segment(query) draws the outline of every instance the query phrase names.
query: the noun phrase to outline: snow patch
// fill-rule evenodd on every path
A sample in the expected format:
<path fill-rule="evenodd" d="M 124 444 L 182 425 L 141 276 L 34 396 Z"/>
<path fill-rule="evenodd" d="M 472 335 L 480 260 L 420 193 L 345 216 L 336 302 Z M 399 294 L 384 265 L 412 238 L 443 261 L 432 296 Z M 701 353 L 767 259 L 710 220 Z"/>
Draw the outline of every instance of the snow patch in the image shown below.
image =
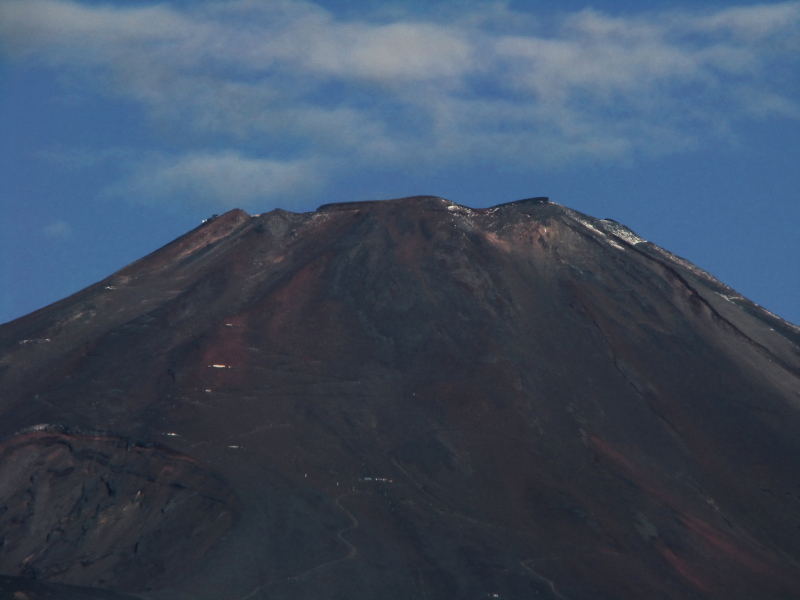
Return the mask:
<path fill-rule="evenodd" d="M 452 213 L 464 215 L 471 215 L 475 212 L 466 207 L 456 204 L 452 204 L 449 206 L 447 206 L 446 210 Z"/>
<path fill-rule="evenodd" d="M 637 235 L 627 227 L 609 219 L 605 219 L 601 221 L 602 227 L 613 235 L 633 245 L 646 242 L 646 240 Z"/>
<path fill-rule="evenodd" d="M 579 213 L 570 209 L 565 209 L 568 215 L 585 227 L 604 237 L 609 244 L 618 249 L 625 250 L 625 247 L 615 240 L 618 239 L 635 246 L 636 244 L 643 243 L 647 241 L 634 233 L 632 230 L 612 220 L 608 219 L 597 221 L 597 227 Z"/>

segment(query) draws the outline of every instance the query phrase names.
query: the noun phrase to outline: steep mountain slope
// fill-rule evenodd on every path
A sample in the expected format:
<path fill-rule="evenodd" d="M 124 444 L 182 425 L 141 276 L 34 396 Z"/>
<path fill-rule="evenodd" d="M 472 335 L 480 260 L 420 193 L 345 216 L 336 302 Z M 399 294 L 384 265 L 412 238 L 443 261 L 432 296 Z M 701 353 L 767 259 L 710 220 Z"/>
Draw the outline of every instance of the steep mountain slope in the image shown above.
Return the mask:
<path fill-rule="evenodd" d="M 563 598 L 569 599 L 800 598 L 800 329 L 768 313 L 702 271 L 612 221 L 595 219 L 539 198 L 476 211 L 433 196 L 335 205 L 302 215 L 279 210 L 252 217 L 238 209 L 216 218 L 96 285 L 0 328 L 0 573 L 58 584 L 91 586 L 158 599 L 392 599 Z M 9 590 L 28 581 L 4 577 L 0 584 Z"/>

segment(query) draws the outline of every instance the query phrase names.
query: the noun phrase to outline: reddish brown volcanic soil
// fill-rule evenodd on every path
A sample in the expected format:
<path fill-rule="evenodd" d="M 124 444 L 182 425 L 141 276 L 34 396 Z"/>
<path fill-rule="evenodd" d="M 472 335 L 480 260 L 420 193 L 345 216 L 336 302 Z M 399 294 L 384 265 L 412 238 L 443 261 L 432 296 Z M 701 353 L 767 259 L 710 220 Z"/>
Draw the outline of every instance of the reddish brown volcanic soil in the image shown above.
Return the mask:
<path fill-rule="evenodd" d="M 69 298 L 0 327 L 0 574 L 0 593 L 16 600 L 118 598 L 127 593 L 154 600 L 384 600 L 551 599 L 584 600 L 800 598 L 800 329 L 761 309 L 694 266 L 639 238 L 616 222 L 597 220 L 539 198 L 475 211 L 432 196 L 328 206 L 304 215 L 278 210 L 252 218 L 238 209 L 216 218 L 123 270 Z"/>

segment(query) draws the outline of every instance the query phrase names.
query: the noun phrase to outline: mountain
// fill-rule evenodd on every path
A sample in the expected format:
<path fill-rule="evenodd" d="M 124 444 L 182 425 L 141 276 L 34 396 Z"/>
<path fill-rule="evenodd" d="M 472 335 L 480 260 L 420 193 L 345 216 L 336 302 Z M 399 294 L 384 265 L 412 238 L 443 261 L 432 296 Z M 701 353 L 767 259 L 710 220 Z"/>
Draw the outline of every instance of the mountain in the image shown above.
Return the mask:
<path fill-rule="evenodd" d="M 71 297 L 0 327 L 0 588 L 15 599 L 147 597 L 154 600 L 649 599 L 784 599 L 800 597 L 800 329 L 744 298 L 708 274 L 610 220 L 597 220 L 539 197 L 478 210 L 427 195 L 390 201 L 331 204 L 304 215 L 280 210 L 252 217 L 238 209 L 212 219 L 168 245 Z"/>

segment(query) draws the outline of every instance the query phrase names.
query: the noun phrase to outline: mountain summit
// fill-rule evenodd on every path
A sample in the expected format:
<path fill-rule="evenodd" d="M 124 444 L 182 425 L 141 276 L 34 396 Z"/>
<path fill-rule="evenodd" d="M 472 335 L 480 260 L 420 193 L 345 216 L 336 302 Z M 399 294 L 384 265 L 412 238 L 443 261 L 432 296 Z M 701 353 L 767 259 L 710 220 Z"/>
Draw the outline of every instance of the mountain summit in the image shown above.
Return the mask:
<path fill-rule="evenodd" d="M 93 286 L 0 328 L 0 587 L 20 598 L 122 598 L 124 593 L 157 600 L 345 599 L 351 600 L 606 599 L 783 599 L 800 597 L 800 329 L 767 312 L 690 263 L 644 240 L 615 221 L 595 219 L 538 197 L 480 210 L 425 196 L 390 201 L 331 204 L 304 215 L 280 210 L 252 217 L 238 209 L 219 216 Z"/>

